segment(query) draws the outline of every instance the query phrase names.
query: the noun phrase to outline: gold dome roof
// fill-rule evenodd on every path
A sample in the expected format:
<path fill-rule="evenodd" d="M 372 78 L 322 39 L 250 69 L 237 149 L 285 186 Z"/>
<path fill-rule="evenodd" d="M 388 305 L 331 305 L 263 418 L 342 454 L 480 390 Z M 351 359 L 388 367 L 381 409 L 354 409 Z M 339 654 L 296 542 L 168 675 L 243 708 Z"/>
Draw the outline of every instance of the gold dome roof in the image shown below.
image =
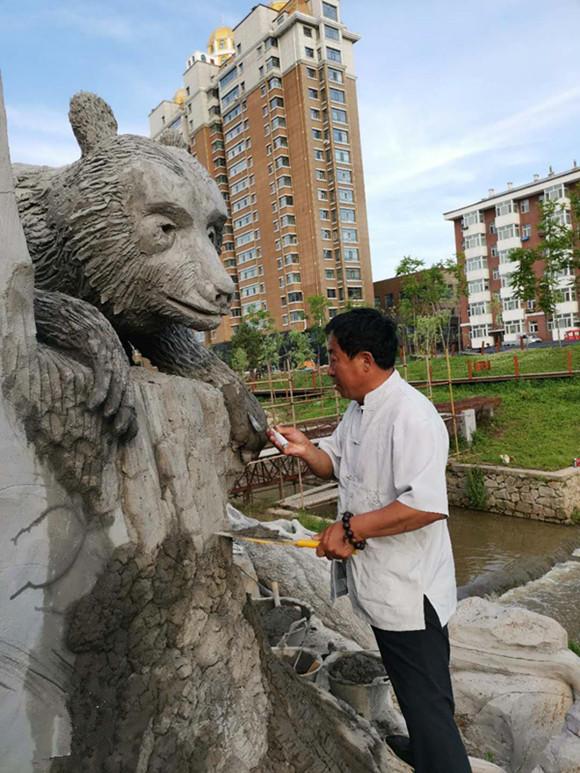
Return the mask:
<path fill-rule="evenodd" d="M 281 11 L 286 4 L 287 4 L 288 0 L 276 0 L 273 2 L 271 2 L 270 6 L 276 11 Z"/>
<path fill-rule="evenodd" d="M 185 104 L 186 98 L 186 93 L 185 89 L 178 89 L 175 94 L 173 101 L 177 104 L 181 106 Z"/>
<path fill-rule="evenodd" d="M 219 40 L 224 40 L 230 38 L 233 42 L 234 34 L 232 29 L 228 27 L 219 27 L 212 32 L 208 41 L 208 48 L 213 48 L 214 43 Z"/>

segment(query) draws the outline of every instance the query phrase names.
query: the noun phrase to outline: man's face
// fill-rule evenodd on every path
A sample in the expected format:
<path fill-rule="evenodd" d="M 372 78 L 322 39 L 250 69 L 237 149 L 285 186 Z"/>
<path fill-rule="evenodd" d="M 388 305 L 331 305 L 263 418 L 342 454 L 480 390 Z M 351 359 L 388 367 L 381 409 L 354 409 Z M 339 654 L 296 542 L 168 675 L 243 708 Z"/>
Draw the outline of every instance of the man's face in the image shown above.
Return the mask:
<path fill-rule="evenodd" d="M 338 392 L 342 397 L 361 402 L 368 391 L 367 383 L 369 374 L 368 359 L 368 353 L 361 352 L 350 359 L 341 347 L 332 333 L 327 340 L 327 346 L 329 357 L 329 374 L 334 381 Z"/>

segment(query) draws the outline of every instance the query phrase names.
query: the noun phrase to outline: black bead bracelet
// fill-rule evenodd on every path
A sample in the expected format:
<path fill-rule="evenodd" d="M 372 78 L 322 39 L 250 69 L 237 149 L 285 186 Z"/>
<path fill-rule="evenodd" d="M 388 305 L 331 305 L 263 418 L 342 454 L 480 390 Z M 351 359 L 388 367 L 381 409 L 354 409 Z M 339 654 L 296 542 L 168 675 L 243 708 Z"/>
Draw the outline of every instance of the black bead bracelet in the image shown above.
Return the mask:
<path fill-rule="evenodd" d="M 357 550 L 364 550 L 366 547 L 366 540 L 356 541 L 355 540 L 354 534 L 350 526 L 350 522 L 352 517 L 353 517 L 353 513 L 346 511 L 342 516 L 342 525 L 345 533 L 345 537 L 348 542 Z"/>

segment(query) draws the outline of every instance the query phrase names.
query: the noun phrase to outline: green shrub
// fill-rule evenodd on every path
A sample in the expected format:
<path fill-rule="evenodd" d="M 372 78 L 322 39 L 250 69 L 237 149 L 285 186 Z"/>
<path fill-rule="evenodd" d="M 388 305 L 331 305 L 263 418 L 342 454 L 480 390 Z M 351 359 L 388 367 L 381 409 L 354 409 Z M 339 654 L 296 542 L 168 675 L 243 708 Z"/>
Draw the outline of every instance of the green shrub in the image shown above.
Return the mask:
<path fill-rule="evenodd" d="M 570 640 L 568 646 L 570 650 L 580 657 L 580 641 Z"/>
<path fill-rule="evenodd" d="M 485 486 L 485 480 L 483 471 L 477 467 L 472 467 L 467 471 L 466 491 L 469 504 L 474 510 L 485 510 L 487 506 L 487 492 Z"/>

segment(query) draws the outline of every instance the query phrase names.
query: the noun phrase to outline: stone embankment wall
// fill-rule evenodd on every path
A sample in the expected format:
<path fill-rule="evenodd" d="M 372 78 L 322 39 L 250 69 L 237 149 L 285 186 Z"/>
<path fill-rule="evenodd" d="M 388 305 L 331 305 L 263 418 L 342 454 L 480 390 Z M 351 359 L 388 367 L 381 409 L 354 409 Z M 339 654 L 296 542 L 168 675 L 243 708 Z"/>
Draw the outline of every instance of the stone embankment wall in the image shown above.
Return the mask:
<path fill-rule="evenodd" d="M 471 469 L 478 468 L 482 471 L 487 498 L 485 510 L 496 513 L 524 518 L 568 524 L 575 522 L 580 516 L 580 469 L 570 468 L 552 472 L 487 465 L 478 465 L 451 463 L 448 468 L 447 479 L 450 505 L 465 507 L 472 507 L 468 495 L 468 474 Z"/>

